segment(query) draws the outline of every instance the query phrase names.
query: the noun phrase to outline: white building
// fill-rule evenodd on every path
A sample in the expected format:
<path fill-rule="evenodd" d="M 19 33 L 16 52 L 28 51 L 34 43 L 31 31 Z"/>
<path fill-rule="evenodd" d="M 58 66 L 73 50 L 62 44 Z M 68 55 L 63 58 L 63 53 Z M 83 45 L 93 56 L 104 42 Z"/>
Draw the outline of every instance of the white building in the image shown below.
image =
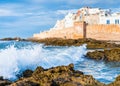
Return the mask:
<path fill-rule="evenodd" d="M 116 14 L 112 14 L 109 16 L 100 16 L 99 20 L 99 24 L 120 24 L 120 15 Z"/>
<path fill-rule="evenodd" d="M 89 24 L 120 24 L 120 13 L 111 13 L 111 10 L 109 9 L 93 8 L 88 7 L 85 7 L 78 9 L 79 10 L 75 13 L 68 13 L 65 17 L 64 19 L 60 20 L 58 20 L 53 28 L 51 28 L 51 30 L 58 29 L 56 30 L 61 29 L 72 27 L 74 26 L 74 22 L 79 21 L 84 21 Z"/>

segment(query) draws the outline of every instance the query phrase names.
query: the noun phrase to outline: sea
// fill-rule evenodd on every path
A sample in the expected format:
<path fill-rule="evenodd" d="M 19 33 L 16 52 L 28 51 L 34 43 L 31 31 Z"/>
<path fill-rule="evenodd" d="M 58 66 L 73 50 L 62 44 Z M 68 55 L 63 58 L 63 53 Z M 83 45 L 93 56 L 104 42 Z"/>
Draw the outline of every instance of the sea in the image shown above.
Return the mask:
<path fill-rule="evenodd" d="M 87 75 L 91 75 L 97 80 L 104 83 L 108 84 L 114 81 L 116 77 L 120 74 L 120 63 L 114 62 L 107 62 L 100 60 L 101 61 L 97 61 L 90 59 L 89 60 L 86 56 L 87 51 L 88 53 L 88 49 L 86 48 L 86 44 L 84 44 L 81 46 L 69 46 L 71 47 L 65 46 L 46 46 L 43 44 L 30 42 L 20 41 L 0 41 L 0 76 L 2 76 L 5 78 L 3 79 L 8 79 L 12 81 L 13 81 L 17 80 L 22 73 L 24 71 L 27 69 L 34 70 L 37 68 L 35 67 L 41 66 L 46 69 L 49 68 L 64 65 L 68 65 L 71 63 L 75 64 L 74 65 L 74 69 L 77 70 L 79 70 L 83 72 Z"/>

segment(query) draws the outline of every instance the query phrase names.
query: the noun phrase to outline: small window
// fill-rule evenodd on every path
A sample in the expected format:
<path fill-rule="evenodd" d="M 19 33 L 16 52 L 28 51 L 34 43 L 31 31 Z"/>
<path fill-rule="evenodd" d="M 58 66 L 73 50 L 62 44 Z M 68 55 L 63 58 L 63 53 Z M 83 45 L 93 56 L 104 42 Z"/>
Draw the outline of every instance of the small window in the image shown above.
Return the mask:
<path fill-rule="evenodd" d="M 119 20 L 117 18 L 115 21 L 115 24 L 119 24 Z"/>
<path fill-rule="evenodd" d="M 110 20 L 108 20 L 107 19 L 106 24 L 110 24 Z"/>
<path fill-rule="evenodd" d="M 105 13 L 105 16 L 107 16 L 109 15 Z"/>

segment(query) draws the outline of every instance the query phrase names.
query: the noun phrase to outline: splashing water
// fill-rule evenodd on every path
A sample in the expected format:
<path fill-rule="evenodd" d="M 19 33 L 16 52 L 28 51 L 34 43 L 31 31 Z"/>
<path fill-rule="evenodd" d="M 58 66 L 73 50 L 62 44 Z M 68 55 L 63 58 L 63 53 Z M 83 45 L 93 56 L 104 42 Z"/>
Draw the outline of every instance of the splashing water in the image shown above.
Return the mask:
<path fill-rule="evenodd" d="M 78 61 L 83 59 L 81 57 L 86 54 L 86 45 L 81 46 L 77 47 L 70 47 L 64 48 L 66 47 L 60 48 L 61 47 L 57 48 L 46 47 L 41 44 L 35 44 L 23 46 L 23 43 L 20 49 L 20 45 L 18 46 L 19 45 L 14 42 L 8 44 L 12 44 L 8 46 L 7 44 L 5 49 L 1 49 L 0 52 L 0 75 L 5 77 L 3 78 L 5 78 L 13 80 L 17 79 L 17 77 L 16 75 L 22 72 L 27 69 L 29 69 L 34 70 L 37 66 L 41 66 L 45 68 L 48 68 L 61 65 L 67 65 L 71 63 L 76 63 L 74 62 Z"/>
<path fill-rule="evenodd" d="M 84 56 L 86 53 L 87 52 L 86 45 L 75 47 L 74 46 L 68 47 L 45 46 L 42 44 L 37 44 L 29 42 L 17 42 L 11 41 L 3 42 L 5 41 L 0 41 L 0 76 L 2 76 L 6 79 L 15 80 L 19 77 L 16 76 L 20 74 L 25 70 L 27 69 L 36 70 L 34 69 L 38 66 L 41 66 L 45 68 L 48 68 L 63 65 L 67 65 L 71 63 L 74 63 L 75 67 L 75 70 L 79 70 L 84 72 L 86 74 L 93 75 L 93 77 L 101 82 L 108 83 L 112 82 L 120 73 L 120 63 L 109 62 L 107 63 L 103 61 L 96 61 L 85 58 Z"/>

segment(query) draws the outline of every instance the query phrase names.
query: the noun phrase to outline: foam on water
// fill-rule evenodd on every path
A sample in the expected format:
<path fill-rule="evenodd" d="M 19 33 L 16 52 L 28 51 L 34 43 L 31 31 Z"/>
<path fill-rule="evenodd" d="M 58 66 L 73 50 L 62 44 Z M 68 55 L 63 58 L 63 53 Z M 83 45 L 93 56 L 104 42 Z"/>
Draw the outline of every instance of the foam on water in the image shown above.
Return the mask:
<path fill-rule="evenodd" d="M 86 74 L 93 75 L 93 77 L 101 82 L 108 84 L 109 83 L 113 82 L 115 79 L 120 73 L 120 63 L 118 62 L 107 62 L 107 63 L 103 61 L 97 61 L 88 59 L 84 59 L 84 61 L 80 61 L 75 64 L 75 68 L 76 70 L 80 70 L 84 72 Z"/>
<path fill-rule="evenodd" d="M 86 54 L 86 45 L 81 46 L 77 47 L 58 48 L 51 49 L 43 46 L 42 44 L 38 45 L 39 44 L 25 46 L 21 48 L 14 47 L 16 46 L 13 42 L 9 47 L 7 46 L 8 47 L 4 49 L 0 49 L 0 76 L 4 76 L 2 77 L 13 80 L 17 79 L 17 78 L 16 74 L 17 75 L 27 69 L 31 69 L 34 70 L 37 66 L 41 66 L 45 68 L 48 68 L 61 65 L 67 65 L 71 63 L 74 63 L 78 61 L 82 60 L 84 59 L 80 58 Z"/>
<path fill-rule="evenodd" d="M 41 66 L 45 68 L 48 68 L 63 65 L 67 65 L 71 63 L 74 63 L 75 65 L 75 70 L 79 70 L 84 72 L 86 74 L 93 75 L 93 77 L 101 82 L 108 83 L 109 83 L 115 80 L 116 76 L 118 76 L 120 73 L 120 63 L 114 62 L 108 62 L 91 60 L 84 57 L 87 51 L 86 49 L 86 45 L 75 47 L 73 46 L 71 47 L 45 46 L 41 44 L 37 44 L 29 42 L 19 42 L 9 41 L 7 42 L 0 42 L 0 76 L 4 76 L 4 78 L 12 80 L 15 80 L 19 77 L 16 77 L 24 71 L 24 70 L 29 69 L 34 70 L 37 66 Z"/>

